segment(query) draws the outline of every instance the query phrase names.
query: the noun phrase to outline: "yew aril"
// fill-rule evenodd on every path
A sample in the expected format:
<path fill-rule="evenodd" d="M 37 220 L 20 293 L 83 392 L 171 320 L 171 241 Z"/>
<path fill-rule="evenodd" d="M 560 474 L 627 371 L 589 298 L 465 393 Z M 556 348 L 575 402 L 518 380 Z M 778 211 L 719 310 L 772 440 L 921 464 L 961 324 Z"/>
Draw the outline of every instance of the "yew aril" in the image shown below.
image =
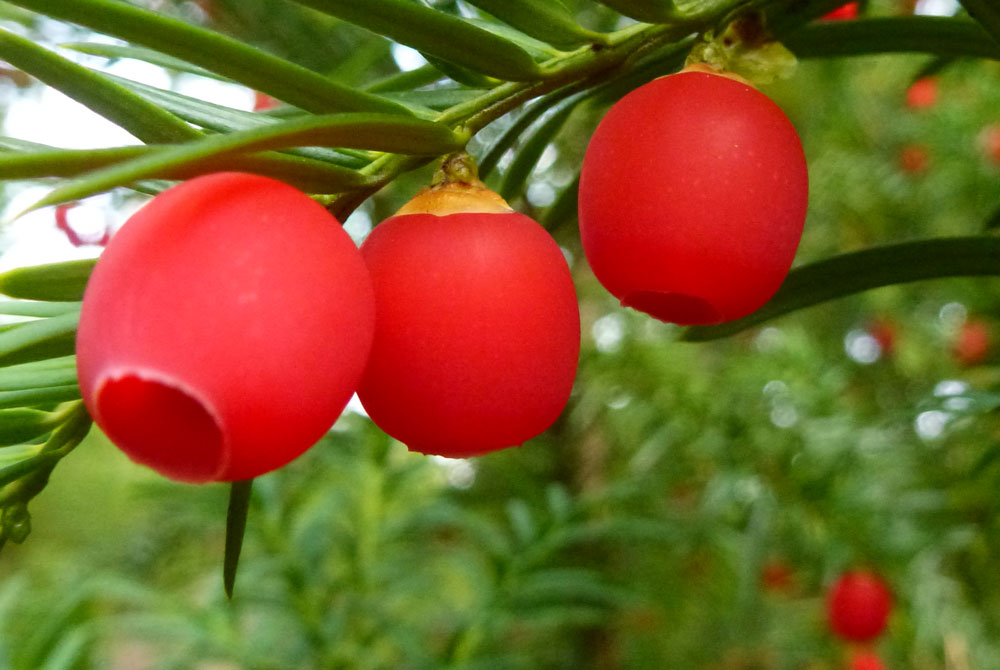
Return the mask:
<path fill-rule="evenodd" d="M 990 352 L 992 341 L 991 327 L 981 319 L 974 318 L 966 321 L 961 325 L 953 344 L 953 353 L 957 361 L 964 366 L 974 366 L 986 360 Z"/>
<path fill-rule="evenodd" d="M 914 109 L 925 109 L 933 107 L 936 104 L 938 95 L 938 82 L 936 77 L 928 76 L 920 79 L 911 84 L 907 90 L 905 98 L 907 107 Z"/>
<path fill-rule="evenodd" d="M 863 643 L 880 635 L 886 627 L 892 604 L 892 597 L 886 585 L 878 575 L 865 570 L 855 570 L 843 574 L 832 587 L 827 597 L 827 611 L 830 628 L 837 635 L 847 640 Z"/>
<path fill-rule="evenodd" d="M 829 21 L 846 20 L 856 19 L 859 14 L 859 2 L 849 2 L 821 17 L 821 20 Z"/>
<path fill-rule="evenodd" d="M 996 124 L 992 124 L 984 128 L 979 137 L 979 144 L 981 149 L 986 157 L 993 165 L 1000 166 L 1000 123 Z"/>
<path fill-rule="evenodd" d="M 900 169 L 909 174 L 917 175 L 926 173 L 929 168 L 931 160 L 929 150 L 921 144 L 911 143 L 901 147 L 898 158 Z"/>
<path fill-rule="evenodd" d="M 788 118 L 772 100 L 741 79 L 723 75 L 701 66 L 663 77 L 630 92 L 610 109 L 591 138 L 583 163 L 579 198 L 580 232 L 585 254 L 596 277 L 622 304 L 678 324 L 711 324 L 737 319 L 755 311 L 773 295 L 790 269 L 802 232 L 808 197 L 807 165 L 799 137 Z"/>
<path fill-rule="evenodd" d="M 885 666 L 881 658 L 874 651 L 861 650 L 853 652 L 850 656 L 849 670 L 885 670 Z"/>
<path fill-rule="evenodd" d="M 77 338 L 77 361 L 82 397 L 99 427 L 132 459 L 176 480 L 198 482 L 248 479 L 281 466 L 303 453 L 329 429 L 351 397 L 364 369 L 373 336 L 374 305 L 370 279 L 357 247 L 328 211 L 297 190 L 273 179 L 240 173 L 221 173 L 193 179 L 157 195 L 122 226 L 98 261 L 86 289 Z"/>
<path fill-rule="evenodd" d="M 499 196 L 476 182 L 450 179 L 419 194 L 396 214 L 376 227 L 360 248 L 373 280 L 377 317 L 373 349 L 357 394 L 370 417 L 384 431 L 417 452 L 454 457 L 478 455 L 522 443 L 547 429 L 562 411 L 570 395 L 577 368 L 580 338 L 579 310 L 569 267 L 559 247 L 543 228 L 527 216 L 514 212 Z"/>

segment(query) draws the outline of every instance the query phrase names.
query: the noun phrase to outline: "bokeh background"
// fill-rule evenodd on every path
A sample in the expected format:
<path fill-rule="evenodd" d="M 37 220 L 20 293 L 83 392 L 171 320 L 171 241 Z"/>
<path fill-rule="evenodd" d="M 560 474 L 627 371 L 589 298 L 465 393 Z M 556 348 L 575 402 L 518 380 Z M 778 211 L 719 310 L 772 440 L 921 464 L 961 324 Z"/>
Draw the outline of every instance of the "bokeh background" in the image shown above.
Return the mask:
<path fill-rule="evenodd" d="M 466 461 L 414 455 L 376 429 L 354 403 L 325 440 L 291 465 L 256 480 L 235 597 L 227 602 L 220 582 L 228 487 L 176 485 L 132 464 L 95 431 L 55 472 L 48 489 L 31 504 L 33 533 L 23 545 L 7 544 L 0 555 L 0 669 L 212 670 L 311 668 L 654 668 L 722 670 L 847 668 L 851 648 L 828 632 L 823 605 L 827 588 L 843 571 L 861 566 L 883 574 L 895 597 L 889 628 L 872 646 L 889 669 L 960 670 L 1000 668 L 1000 452 L 997 279 L 946 279 L 882 288 L 797 312 L 727 339 L 702 343 L 680 342 L 681 330 L 618 306 L 589 273 L 577 239 L 572 186 L 586 141 L 607 105 L 578 108 L 546 148 L 512 203 L 543 222 L 562 245 L 574 271 L 583 321 L 583 351 L 572 401 L 555 427 L 525 446 Z M 810 209 L 796 264 L 889 242 L 992 232 L 1000 217 L 1000 63 L 983 60 L 937 60 L 917 54 L 801 61 L 791 77 L 762 87 L 787 113 L 801 134 L 812 178 Z M 239 37 L 352 85 L 421 65 L 418 55 L 349 26 L 269 0 L 158 1 L 147 5 Z M 84 244 L 72 245 L 50 207 L 0 229 L 1 267 L 98 254 L 102 231 L 116 229 L 144 200 L 134 193 L 91 198 L 65 213 Z M 6 135 L 70 148 L 128 143 L 14 68 L 0 68 L 0 105 Z M 234 108 L 253 109 L 255 92 L 137 63 L 77 54 L 81 62 Z M 430 167 L 399 179 L 354 213 L 346 225 L 357 241 L 430 179 Z M 3 26 L 48 45 L 102 38 L 0 4 Z M 49 187 L 43 183 L 2 184 L 8 215 Z M 486 128 L 470 147 L 478 158 L 519 117 L 517 111 Z M 583 1 L 575 3 L 581 21 L 597 28 L 621 19 Z M 861 9 L 869 17 L 913 12 L 912 3 L 873 0 Z M 518 147 L 501 159 L 487 182 L 500 188 Z M 952 13 L 955 5 L 923 2 L 920 12 Z"/>

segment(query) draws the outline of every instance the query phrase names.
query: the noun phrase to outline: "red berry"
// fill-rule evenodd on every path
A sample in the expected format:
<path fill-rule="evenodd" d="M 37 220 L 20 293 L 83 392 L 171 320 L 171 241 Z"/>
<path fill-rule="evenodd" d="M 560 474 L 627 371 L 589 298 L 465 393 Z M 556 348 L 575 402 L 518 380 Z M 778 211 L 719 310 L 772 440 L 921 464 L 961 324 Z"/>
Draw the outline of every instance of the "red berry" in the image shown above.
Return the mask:
<path fill-rule="evenodd" d="M 983 151 L 987 158 L 995 165 L 1000 166 L 1000 124 L 993 124 L 984 128 L 980 136 L 980 143 Z"/>
<path fill-rule="evenodd" d="M 869 651 L 860 651 L 852 654 L 849 666 L 850 670 L 885 670 L 885 666 L 880 658 L 876 653 Z"/>
<path fill-rule="evenodd" d="M 821 20 L 833 21 L 838 20 L 844 20 L 857 19 L 859 12 L 859 2 L 849 2 L 821 17 Z"/>
<path fill-rule="evenodd" d="M 254 95 L 254 100 L 253 111 L 265 111 L 280 106 L 281 101 L 273 97 L 255 90 Z"/>
<path fill-rule="evenodd" d="M 985 322 L 977 319 L 971 319 L 962 324 L 954 343 L 953 352 L 959 363 L 966 366 L 973 366 L 985 360 L 989 353 L 991 345 L 991 330 Z"/>
<path fill-rule="evenodd" d="M 913 83 L 908 89 L 906 95 L 906 105 L 913 109 L 922 109 L 929 108 L 935 105 L 937 100 L 938 83 L 936 77 L 924 77 Z"/>
<path fill-rule="evenodd" d="M 377 321 L 372 355 L 357 394 L 372 420 L 387 433 L 417 452 L 455 457 L 472 456 L 519 444 L 547 429 L 563 410 L 571 391 L 577 367 L 580 342 L 579 311 L 570 270 L 558 245 L 534 220 L 515 212 L 496 194 L 477 183 L 454 181 L 423 191 L 395 215 L 375 228 L 360 249 L 370 270 L 375 291 Z"/>
<path fill-rule="evenodd" d="M 772 559 L 765 563 L 761 572 L 761 583 L 763 588 L 768 591 L 775 592 L 787 592 L 792 589 L 794 582 L 794 574 L 790 566 L 780 559 Z"/>
<path fill-rule="evenodd" d="M 926 172 L 930 163 L 930 156 L 928 151 L 924 146 L 917 144 L 909 144 L 902 147 L 899 154 L 899 161 L 900 169 L 909 174 L 921 174 Z"/>
<path fill-rule="evenodd" d="M 273 470 L 300 455 L 328 430 L 349 400 L 363 372 L 373 334 L 374 306 L 370 280 L 358 249 L 332 216 L 304 194 L 274 179 L 239 173 L 223 173 L 195 178 L 158 195 L 126 222 L 99 259 L 85 293 L 77 340 L 77 361 L 82 397 L 98 425 L 130 458 L 176 480 L 192 482 L 243 480 Z"/>
<path fill-rule="evenodd" d="M 834 633 L 848 640 L 863 642 L 877 637 L 885 628 L 891 608 L 891 595 L 881 578 L 869 572 L 863 571 L 854 571 L 843 574 L 828 594 L 827 609 L 830 627 Z"/>
<path fill-rule="evenodd" d="M 885 318 L 877 318 L 869 325 L 868 330 L 869 335 L 879 344 L 881 354 L 886 356 L 890 355 L 894 352 L 898 330 L 894 322 Z"/>
<path fill-rule="evenodd" d="M 736 319 L 755 311 L 774 294 L 790 268 L 801 234 L 807 205 L 808 179 L 806 162 L 798 135 L 780 108 L 751 85 L 701 67 L 660 78 L 629 93 L 609 110 L 591 139 L 583 164 L 579 196 L 580 229 L 584 251 L 597 278 L 622 304 L 649 313 L 656 318 L 685 325 L 715 323 Z"/>

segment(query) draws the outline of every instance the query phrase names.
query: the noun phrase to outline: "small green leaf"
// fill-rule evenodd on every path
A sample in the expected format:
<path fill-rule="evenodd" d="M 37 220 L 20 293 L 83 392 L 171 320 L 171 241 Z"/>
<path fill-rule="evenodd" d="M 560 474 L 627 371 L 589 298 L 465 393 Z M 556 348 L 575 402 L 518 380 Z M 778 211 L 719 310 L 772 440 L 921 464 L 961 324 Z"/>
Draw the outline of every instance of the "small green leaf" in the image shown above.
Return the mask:
<path fill-rule="evenodd" d="M 961 4 L 966 10 L 972 18 L 976 20 L 992 37 L 1000 46 L 1000 8 L 995 0 L 959 0 Z"/>
<path fill-rule="evenodd" d="M 129 59 L 137 60 L 166 69 L 229 82 L 229 79 L 209 70 L 197 66 L 183 60 L 166 55 L 156 50 L 125 45 L 87 42 L 85 43 L 67 43 L 60 46 L 85 54 L 106 58 L 110 60 Z"/>
<path fill-rule="evenodd" d="M 224 590 L 228 599 L 232 599 L 239 560 L 245 532 L 253 481 L 251 480 L 232 482 L 230 490 L 230 496 L 227 510 L 223 573 Z"/>
<path fill-rule="evenodd" d="M 280 122 L 280 118 L 265 114 L 238 110 L 118 77 L 109 75 L 113 79 L 142 97 L 183 119 L 202 127 L 222 133 L 261 127 Z M 353 168 L 363 167 L 373 158 L 365 152 L 343 149 L 339 151 L 314 147 L 288 148 L 288 153 Z M 300 110 L 286 108 L 298 115 L 305 114 Z"/>
<path fill-rule="evenodd" d="M 19 461 L 11 465 L 0 467 L 0 488 L 24 476 L 47 467 L 52 466 L 60 460 L 61 456 L 59 453 L 51 452 L 43 452 Z"/>
<path fill-rule="evenodd" d="M 0 292 L 13 298 L 56 302 L 63 301 L 77 301 L 82 300 L 84 289 L 97 259 L 86 259 L 16 268 L 0 273 Z"/>
<path fill-rule="evenodd" d="M 545 122 L 540 125 L 524 143 L 505 174 L 499 193 L 505 199 L 512 199 L 521 193 L 527 180 L 542 154 L 555 136 L 563 127 L 581 99 L 579 94 L 562 102 Z"/>
<path fill-rule="evenodd" d="M 73 356 L 65 357 L 0 368 L 0 392 L 16 391 L 50 387 L 70 386 L 77 384 L 75 360 Z"/>
<path fill-rule="evenodd" d="M 343 112 L 379 112 L 409 115 L 409 110 L 395 103 L 340 85 L 317 73 L 249 46 L 229 37 L 114 0 L 11 0 L 11 4 L 33 10 L 53 18 L 72 22 L 111 36 L 154 49 L 197 65 L 306 110 L 318 113 Z"/>
<path fill-rule="evenodd" d="M 407 91 L 422 87 L 436 82 L 441 79 L 440 72 L 431 65 L 425 65 L 413 70 L 399 72 L 373 82 L 363 89 L 369 92 L 374 93 Z"/>
<path fill-rule="evenodd" d="M 25 408 L 16 408 L 0 410 L 0 447 L 7 445 L 14 445 L 26 442 L 49 432 L 60 422 L 62 417 L 60 414 Z"/>
<path fill-rule="evenodd" d="M 498 19 L 532 37 L 561 48 L 574 48 L 587 43 L 604 43 L 606 39 L 604 35 L 586 29 L 577 24 L 569 10 L 558 0 L 469 0 L 469 3 L 491 14 Z"/>
<path fill-rule="evenodd" d="M 18 324 L 0 333 L 0 367 L 46 358 L 68 355 L 74 353 L 75 333 L 79 317 L 78 310 L 63 315 Z"/>
<path fill-rule="evenodd" d="M 535 101 L 520 114 L 516 120 L 490 148 L 488 152 L 478 161 L 478 170 L 480 178 L 485 180 L 488 175 L 493 171 L 505 152 L 518 141 L 530 125 L 546 112 L 556 106 L 573 93 L 572 88 L 568 87 L 547 95 Z"/>
<path fill-rule="evenodd" d="M 123 87 L 88 69 L 72 62 L 6 30 L 0 29 L 0 57 L 84 105 L 130 132 L 142 141 L 167 143 L 199 137 L 199 132 L 168 112 L 145 101 Z"/>
<path fill-rule="evenodd" d="M 181 145 L 159 147 L 155 153 L 93 172 L 58 186 L 32 208 L 73 201 L 174 170 L 208 172 L 227 167 L 226 157 L 268 149 L 277 149 L 292 146 L 339 146 L 422 155 L 439 155 L 456 151 L 464 145 L 464 139 L 443 125 L 411 117 L 380 114 L 343 114 L 314 116 L 284 121 L 260 128 L 209 137 Z"/>
<path fill-rule="evenodd" d="M 771 300 L 755 312 L 741 319 L 717 325 L 692 327 L 685 331 L 683 339 L 689 341 L 705 341 L 728 336 L 782 315 L 804 308 L 878 287 L 936 278 L 967 276 L 1000 276 L 1000 237 L 963 237 L 923 240 L 884 246 L 833 257 L 792 270 Z"/>
<path fill-rule="evenodd" d="M 225 155 L 216 160 L 207 159 L 194 164 L 168 165 L 157 171 L 149 173 L 145 177 L 181 180 L 211 172 L 228 170 L 247 172 L 272 177 L 308 192 L 343 192 L 368 184 L 368 179 L 356 171 L 340 166 L 301 157 L 268 152 L 263 154 L 230 156 Z M 137 145 L 133 146 L 86 150 L 51 149 L 19 154 L 0 153 L 0 179 L 33 179 L 47 177 L 71 177 L 144 157 L 158 156 L 165 146 Z"/>
<path fill-rule="evenodd" d="M 26 389 L 17 391 L 0 391 L 0 408 L 7 408 L 31 406 L 58 403 L 80 399 L 81 395 L 77 383 L 68 385 Z"/>
<path fill-rule="evenodd" d="M 783 38 L 784 44 L 799 58 L 870 55 L 885 53 L 928 53 L 944 57 L 955 56 L 967 56 L 1000 59 L 1000 45 L 977 23 L 968 19 L 928 16 L 899 17 L 820 22 L 807 25 Z"/>
<path fill-rule="evenodd" d="M 678 20 L 678 12 L 672 0 L 597 0 L 602 4 L 624 15 L 637 20 L 650 23 L 669 23 Z"/>
<path fill-rule="evenodd" d="M 58 302 L 46 302 L 30 300 L 0 300 L 0 314 L 16 316 L 43 318 L 55 316 L 80 309 L 80 302 L 76 301 Z"/>
<path fill-rule="evenodd" d="M 455 16 L 404 0 L 367 0 L 363 3 L 356 0 L 295 0 L 302 4 L 349 22 L 423 52 L 478 72 L 509 81 L 533 81 L 541 78 L 542 71 L 528 53 L 518 46 Z"/>

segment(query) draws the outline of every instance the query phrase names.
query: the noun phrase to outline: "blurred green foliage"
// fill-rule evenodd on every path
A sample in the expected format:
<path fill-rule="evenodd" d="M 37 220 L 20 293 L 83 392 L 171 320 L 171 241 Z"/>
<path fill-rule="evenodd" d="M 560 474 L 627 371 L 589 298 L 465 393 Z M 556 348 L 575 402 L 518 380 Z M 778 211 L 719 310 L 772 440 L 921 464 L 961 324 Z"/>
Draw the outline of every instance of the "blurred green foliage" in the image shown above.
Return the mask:
<path fill-rule="evenodd" d="M 536 165 L 512 182 L 517 152 L 533 140 L 522 133 L 489 179 L 521 209 L 545 222 L 573 261 L 584 326 L 583 352 L 574 396 L 558 425 L 524 447 L 457 463 L 410 454 L 355 413 L 345 415 L 328 438 L 293 464 L 256 480 L 235 597 L 226 602 L 220 577 L 227 489 L 171 484 L 135 467 L 95 433 L 54 473 L 50 491 L 33 503 L 34 535 L 25 546 L 7 546 L 0 560 L 0 666 L 3 670 L 110 669 L 467 669 L 620 668 L 824 670 L 845 667 L 846 648 L 825 629 L 824 588 L 843 570 L 863 564 L 885 575 L 897 601 L 888 631 L 875 645 L 890 669 L 947 670 L 1000 667 L 1000 511 L 996 349 L 982 365 L 961 366 L 952 350 L 966 318 L 1000 319 L 994 279 L 943 280 L 881 289 L 800 312 L 726 340 L 701 344 L 679 342 L 680 330 L 619 307 L 588 272 L 576 236 L 573 185 L 586 140 L 609 101 L 593 99 L 549 126 Z M 800 62 L 795 76 L 764 88 L 787 112 L 802 136 L 810 167 L 811 203 L 799 263 L 892 241 L 982 233 L 1000 207 L 1000 167 L 984 150 L 984 130 L 1000 120 L 1000 66 L 995 62 L 956 60 L 937 73 L 938 101 L 926 110 L 906 107 L 906 91 L 931 57 L 900 55 Z M 172 3 L 181 16 L 215 26 L 353 87 L 394 73 L 389 43 L 295 4 L 220 1 Z M 429 168 L 401 177 L 362 207 L 360 215 L 377 222 L 426 182 Z M 473 141 L 472 150 L 480 158 L 526 108 L 493 122 Z M 578 1 L 578 18 L 591 29 L 609 30 L 620 17 Z M 915 171 L 899 162 L 908 145 L 926 150 L 926 166 Z M 899 6 L 872 0 L 868 14 L 895 14 Z"/>

